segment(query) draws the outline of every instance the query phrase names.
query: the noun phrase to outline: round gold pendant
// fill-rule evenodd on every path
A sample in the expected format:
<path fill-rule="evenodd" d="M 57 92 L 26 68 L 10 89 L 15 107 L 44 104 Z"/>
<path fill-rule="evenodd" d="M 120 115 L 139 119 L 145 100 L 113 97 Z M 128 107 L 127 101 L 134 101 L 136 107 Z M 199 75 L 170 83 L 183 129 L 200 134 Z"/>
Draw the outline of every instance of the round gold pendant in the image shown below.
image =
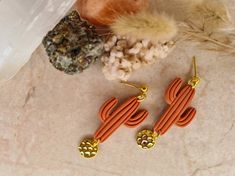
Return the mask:
<path fill-rule="evenodd" d="M 98 151 L 98 145 L 99 141 L 92 139 L 84 139 L 81 143 L 79 147 L 78 148 L 80 152 L 81 155 L 86 158 L 91 158 L 95 156 L 96 156 L 96 155 Z"/>
<path fill-rule="evenodd" d="M 137 134 L 136 142 L 137 141 L 138 146 L 139 146 L 143 149 L 149 149 L 153 147 L 154 147 L 155 143 L 156 145 L 156 140 L 158 136 L 159 135 L 154 132 L 150 130 L 143 130 L 141 131 Z"/>

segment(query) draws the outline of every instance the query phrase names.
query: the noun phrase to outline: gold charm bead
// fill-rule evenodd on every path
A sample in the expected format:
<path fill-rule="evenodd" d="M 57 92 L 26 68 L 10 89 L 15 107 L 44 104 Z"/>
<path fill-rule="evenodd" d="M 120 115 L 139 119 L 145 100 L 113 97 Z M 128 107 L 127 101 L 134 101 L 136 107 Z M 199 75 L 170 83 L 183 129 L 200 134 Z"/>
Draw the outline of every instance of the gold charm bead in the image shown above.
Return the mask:
<path fill-rule="evenodd" d="M 154 146 L 156 142 L 156 140 L 159 135 L 156 133 L 150 130 L 144 130 L 140 131 L 137 135 L 137 139 L 136 139 L 138 146 L 139 146 L 143 149 L 149 149 L 153 147 L 154 147 Z"/>
<path fill-rule="evenodd" d="M 79 147 L 78 148 L 80 152 L 81 155 L 86 158 L 91 158 L 95 156 L 96 156 L 96 155 L 98 151 L 98 146 L 99 142 L 98 140 L 90 139 L 84 139 L 81 143 Z"/>

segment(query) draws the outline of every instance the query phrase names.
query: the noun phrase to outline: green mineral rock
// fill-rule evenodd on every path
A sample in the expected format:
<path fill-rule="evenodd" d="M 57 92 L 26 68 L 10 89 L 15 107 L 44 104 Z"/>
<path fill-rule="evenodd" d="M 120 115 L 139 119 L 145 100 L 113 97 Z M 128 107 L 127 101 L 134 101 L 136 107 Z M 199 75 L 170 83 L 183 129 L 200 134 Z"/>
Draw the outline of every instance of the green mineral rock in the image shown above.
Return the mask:
<path fill-rule="evenodd" d="M 103 41 L 101 37 L 95 32 L 95 27 L 87 22 L 82 20 L 79 15 L 76 11 L 72 11 L 71 13 L 66 16 L 57 24 L 53 30 L 49 31 L 47 35 L 43 38 L 43 44 L 49 57 L 50 62 L 52 63 L 55 68 L 68 74 L 72 74 L 79 73 L 88 68 L 90 64 L 99 59 L 103 52 Z"/>

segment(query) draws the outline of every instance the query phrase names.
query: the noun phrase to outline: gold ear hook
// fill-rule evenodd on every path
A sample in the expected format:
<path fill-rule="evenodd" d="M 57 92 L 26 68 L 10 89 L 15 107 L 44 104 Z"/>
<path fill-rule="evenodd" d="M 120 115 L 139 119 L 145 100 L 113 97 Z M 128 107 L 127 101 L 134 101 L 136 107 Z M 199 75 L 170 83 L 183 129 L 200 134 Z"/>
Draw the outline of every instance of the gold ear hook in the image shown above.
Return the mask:
<path fill-rule="evenodd" d="M 194 75 L 191 80 L 188 81 L 188 84 L 192 86 L 193 88 L 197 88 L 196 87 L 200 82 L 200 77 L 198 75 L 197 66 L 196 62 L 196 58 L 194 55 L 193 60 L 193 65 L 194 71 Z"/>
<path fill-rule="evenodd" d="M 139 86 L 135 85 L 135 84 L 124 81 L 121 81 L 121 83 L 127 86 L 139 89 L 141 92 L 141 94 L 137 96 L 138 100 L 140 101 L 144 101 L 146 99 L 147 95 L 146 95 L 148 91 L 148 86 L 147 85 Z"/>

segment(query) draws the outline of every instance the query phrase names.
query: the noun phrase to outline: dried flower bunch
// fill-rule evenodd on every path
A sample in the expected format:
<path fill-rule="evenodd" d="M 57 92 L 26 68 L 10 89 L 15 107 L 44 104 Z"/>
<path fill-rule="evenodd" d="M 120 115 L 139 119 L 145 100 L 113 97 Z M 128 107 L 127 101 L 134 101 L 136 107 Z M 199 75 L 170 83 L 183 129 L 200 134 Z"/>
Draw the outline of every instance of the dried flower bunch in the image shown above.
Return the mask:
<path fill-rule="evenodd" d="M 174 42 L 169 42 L 162 44 L 158 43 L 154 43 L 147 39 L 140 40 L 134 39 L 127 39 L 126 37 L 122 37 L 114 35 L 106 42 L 105 47 L 105 53 L 102 57 L 101 60 L 104 64 L 103 68 L 103 72 L 105 76 L 108 80 L 122 80 L 127 81 L 130 76 L 132 72 L 140 68 L 145 65 L 153 64 L 159 59 L 165 58 L 174 48 Z"/>
<path fill-rule="evenodd" d="M 133 14 L 122 15 L 115 20 L 116 21 L 109 26 L 115 35 L 108 40 L 105 45 L 105 54 L 101 59 L 104 65 L 103 72 L 106 78 L 110 80 L 118 79 L 119 80 L 126 80 L 131 76 L 132 72 L 146 65 L 150 65 L 154 63 L 159 59 L 165 58 L 173 49 L 175 45 L 172 39 L 177 33 L 177 26 L 174 20 L 165 14 L 160 14 L 156 12 L 152 12 L 147 10 L 143 10 L 143 11 Z"/>
<path fill-rule="evenodd" d="M 63 71 L 68 74 L 73 74 L 81 72 L 85 69 L 98 58 L 102 55 L 103 51 L 103 41 L 99 35 L 95 31 L 93 26 L 84 21 L 80 19 L 79 15 L 76 11 L 72 11 L 72 12 L 62 19 L 56 26 L 53 30 L 49 32 L 43 40 L 43 44 L 49 57 L 50 61 L 57 70 Z"/>

